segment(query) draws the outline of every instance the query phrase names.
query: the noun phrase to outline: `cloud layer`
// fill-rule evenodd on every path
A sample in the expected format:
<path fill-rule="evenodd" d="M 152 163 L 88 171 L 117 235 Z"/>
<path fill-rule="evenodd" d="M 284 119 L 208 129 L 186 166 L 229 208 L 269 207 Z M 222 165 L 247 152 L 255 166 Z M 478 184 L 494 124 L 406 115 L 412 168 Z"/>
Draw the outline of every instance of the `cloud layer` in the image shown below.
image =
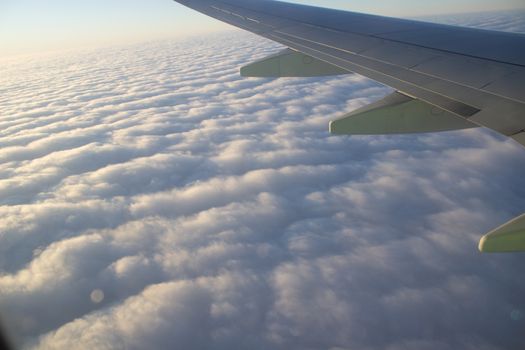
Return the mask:
<path fill-rule="evenodd" d="M 391 90 L 356 75 L 322 79 L 241 79 L 237 67 L 278 50 L 278 46 L 246 34 L 232 32 L 206 38 L 73 53 L 25 62 L 5 62 L 0 80 L 0 306 L 4 323 L 16 344 L 27 348 L 170 349 L 519 349 L 524 347 L 525 282 L 522 278 L 523 255 L 480 255 L 475 248 L 482 233 L 525 211 L 525 151 L 518 144 L 487 131 L 477 130 L 407 136 L 333 137 L 326 131 L 329 120 L 387 94 Z"/>

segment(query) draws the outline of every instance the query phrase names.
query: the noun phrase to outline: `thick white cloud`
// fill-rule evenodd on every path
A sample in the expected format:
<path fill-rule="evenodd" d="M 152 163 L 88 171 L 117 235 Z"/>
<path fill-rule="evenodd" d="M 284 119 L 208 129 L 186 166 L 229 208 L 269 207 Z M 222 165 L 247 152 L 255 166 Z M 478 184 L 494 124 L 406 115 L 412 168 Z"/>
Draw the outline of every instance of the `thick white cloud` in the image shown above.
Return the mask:
<path fill-rule="evenodd" d="M 387 94 L 390 90 L 356 75 L 319 79 L 244 79 L 238 76 L 238 66 L 278 50 L 278 46 L 246 34 L 233 32 L 207 38 L 74 53 L 26 62 L 6 62 L 0 80 L 0 306 L 4 325 L 18 345 L 29 348 L 140 349 L 144 348 L 217 349 L 518 349 L 524 347 L 525 283 L 521 277 L 524 258 L 520 255 L 480 255 L 475 248 L 481 234 L 525 210 L 525 150 L 513 141 L 482 129 L 412 136 L 334 137 L 327 133 L 328 120 Z M 495 18 L 493 24 L 502 29 L 503 21 Z M 515 18 L 507 23 L 520 30 Z"/>

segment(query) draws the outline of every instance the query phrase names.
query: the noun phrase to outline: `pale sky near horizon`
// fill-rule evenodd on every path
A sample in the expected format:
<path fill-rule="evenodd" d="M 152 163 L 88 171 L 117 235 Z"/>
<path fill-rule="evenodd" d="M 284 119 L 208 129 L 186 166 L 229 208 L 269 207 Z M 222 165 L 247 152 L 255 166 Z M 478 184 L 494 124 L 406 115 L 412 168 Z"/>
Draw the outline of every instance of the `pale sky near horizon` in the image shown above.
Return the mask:
<path fill-rule="evenodd" d="M 0 7 L 0 56 L 90 46 L 106 45 L 195 34 L 228 28 L 224 24 L 188 9 L 170 0 L 129 0 L 125 2 L 96 0 L 80 2 L 76 1 L 58 0 L 41 1 L 35 0 L 1 0 Z M 472 12 L 502 10 L 525 7 L 521 0 L 428 0 L 424 2 L 412 0 L 371 1 L 357 0 L 353 1 L 335 0 L 291 0 L 294 2 L 390 16 L 411 17 L 449 13 Z"/>

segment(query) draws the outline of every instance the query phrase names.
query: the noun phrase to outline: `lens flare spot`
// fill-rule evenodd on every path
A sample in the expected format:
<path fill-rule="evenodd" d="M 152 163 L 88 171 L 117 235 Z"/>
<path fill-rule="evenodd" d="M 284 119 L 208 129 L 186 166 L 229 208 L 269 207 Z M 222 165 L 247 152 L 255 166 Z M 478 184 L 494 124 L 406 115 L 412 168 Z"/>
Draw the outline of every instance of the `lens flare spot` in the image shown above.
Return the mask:
<path fill-rule="evenodd" d="M 92 291 L 90 295 L 90 298 L 92 302 L 97 304 L 103 301 L 104 297 L 104 295 L 103 291 L 99 289 L 96 289 Z"/>

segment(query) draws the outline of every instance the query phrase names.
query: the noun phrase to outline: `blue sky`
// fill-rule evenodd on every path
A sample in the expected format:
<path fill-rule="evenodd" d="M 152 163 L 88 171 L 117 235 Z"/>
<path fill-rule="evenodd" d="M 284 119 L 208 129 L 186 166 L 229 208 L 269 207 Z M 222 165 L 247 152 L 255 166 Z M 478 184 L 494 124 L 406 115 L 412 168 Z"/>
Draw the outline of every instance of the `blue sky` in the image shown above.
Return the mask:
<path fill-rule="evenodd" d="M 190 10 L 169 0 L 129 0 L 124 3 L 120 1 L 105 1 L 101 0 L 83 1 L 51 0 L 45 2 L 36 0 L 3 0 L 0 4 L 0 44 L 3 55 L 87 46 L 109 45 L 128 42 L 187 35 L 223 29 L 227 26 Z M 450 13 L 496 10 L 523 7 L 521 0 L 507 0 L 503 1 L 483 0 L 429 0 L 424 2 L 412 0 L 371 1 L 357 0 L 353 1 L 333 0 L 296 0 L 296 2 L 392 16 L 408 17 Z"/>

